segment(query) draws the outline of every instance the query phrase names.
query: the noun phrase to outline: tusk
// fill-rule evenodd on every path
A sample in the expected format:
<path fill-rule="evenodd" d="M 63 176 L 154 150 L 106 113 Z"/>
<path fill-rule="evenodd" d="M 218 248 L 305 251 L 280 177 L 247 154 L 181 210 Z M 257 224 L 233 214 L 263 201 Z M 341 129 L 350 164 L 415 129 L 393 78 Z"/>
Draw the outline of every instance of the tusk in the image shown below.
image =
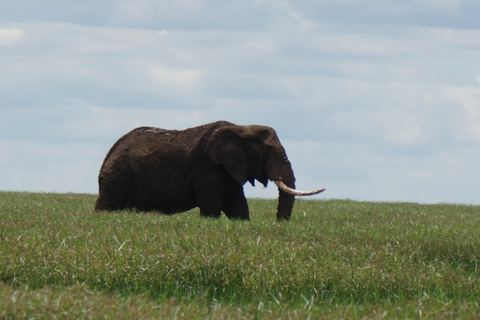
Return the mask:
<path fill-rule="evenodd" d="M 318 194 L 324 191 L 326 189 L 325 188 L 312 191 L 301 191 L 293 189 L 285 185 L 282 181 L 278 180 L 275 180 L 274 182 L 278 187 L 281 190 L 289 194 L 300 196 L 308 196 Z"/>

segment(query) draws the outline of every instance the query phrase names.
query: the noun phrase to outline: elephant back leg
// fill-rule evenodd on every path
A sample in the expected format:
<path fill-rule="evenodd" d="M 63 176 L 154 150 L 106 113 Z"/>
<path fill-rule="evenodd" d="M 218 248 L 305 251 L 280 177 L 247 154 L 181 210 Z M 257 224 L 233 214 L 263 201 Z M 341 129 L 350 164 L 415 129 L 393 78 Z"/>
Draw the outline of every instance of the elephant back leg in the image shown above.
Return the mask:
<path fill-rule="evenodd" d="M 108 211 L 125 209 L 133 207 L 130 203 L 132 183 L 132 179 L 127 175 L 113 178 L 105 177 L 99 179 L 99 196 L 96 202 L 95 206 L 95 210 L 106 210 Z"/>

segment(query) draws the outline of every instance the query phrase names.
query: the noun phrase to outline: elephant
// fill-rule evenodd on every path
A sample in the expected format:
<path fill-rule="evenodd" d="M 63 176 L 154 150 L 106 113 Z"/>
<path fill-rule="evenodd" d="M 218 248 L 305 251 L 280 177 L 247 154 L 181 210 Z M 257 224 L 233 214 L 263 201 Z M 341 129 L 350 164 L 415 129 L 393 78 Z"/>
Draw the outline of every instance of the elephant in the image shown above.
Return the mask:
<path fill-rule="evenodd" d="M 122 137 L 111 147 L 102 164 L 98 178 L 99 193 L 95 206 L 95 211 L 136 210 L 141 212 L 158 211 L 166 215 L 187 211 L 198 206 L 202 217 L 220 218 L 222 212 L 230 219 L 249 220 L 249 210 L 243 187 L 248 180 L 254 187 L 256 179 L 266 187 L 269 180 L 275 182 L 279 189 L 278 203 L 276 216 L 278 220 L 289 220 L 292 212 L 295 196 L 318 194 L 326 189 L 307 192 L 295 190 L 295 180 L 294 173 L 285 151 L 274 129 L 267 126 L 253 125 L 243 126 L 224 121 L 219 121 L 183 130 L 168 130 L 152 127 L 141 127 L 134 129 Z"/>

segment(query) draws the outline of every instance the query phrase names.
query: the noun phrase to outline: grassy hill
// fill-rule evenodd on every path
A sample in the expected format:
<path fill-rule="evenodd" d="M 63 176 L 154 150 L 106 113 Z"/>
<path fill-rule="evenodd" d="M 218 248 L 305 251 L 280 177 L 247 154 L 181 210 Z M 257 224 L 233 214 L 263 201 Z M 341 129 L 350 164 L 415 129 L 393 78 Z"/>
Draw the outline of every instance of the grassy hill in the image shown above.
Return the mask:
<path fill-rule="evenodd" d="M 342 200 L 312 201 L 296 201 L 291 222 L 275 222 L 276 200 L 249 199 L 251 222 L 230 221 L 223 217 L 217 220 L 200 218 L 197 210 L 172 216 L 131 212 L 93 213 L 94 195 L 72 194 L 45 194 L 0 192 L 0 318 L 83 319 L 152 319 L 161 318 L 194 319 L 317 319 L 392 319 L 396 318 L 423 319 L 476 319 L 480 317 L 480 207 L 457 205 L 424 205 L 408 203 L 371 203 Z"/>

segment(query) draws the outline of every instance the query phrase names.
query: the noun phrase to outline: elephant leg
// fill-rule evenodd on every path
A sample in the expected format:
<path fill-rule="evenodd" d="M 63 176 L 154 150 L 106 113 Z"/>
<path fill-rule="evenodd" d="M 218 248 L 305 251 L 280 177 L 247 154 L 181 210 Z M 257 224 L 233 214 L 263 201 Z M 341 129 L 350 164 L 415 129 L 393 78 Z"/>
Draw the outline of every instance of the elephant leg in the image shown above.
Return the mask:
<path fill-rule="evenodd" d="M 108 199 L 102 194 L 100 194 L 96 201 L 95 206 L 95 210 L 99 211 L 108 210 L 113 210 L 113 207 Z"/>
<path fill-rule="evenodd" d="M 100 180 L 100 187 L 99 196 L 96 202 L 95 206 L 95 210 L 101 211 L 104 210 L 108 211 L 115 210 L 119 210 L 128 208 L 128 201 L 130 190 L 130 179 L 126 178 L 113 180 L 103 179 Z"/>
<path fill-rule="evenodd" d="M 222 198 L 214 194 L 208 194 L 208 192 L 202 192 L 199 194 L 197 194 L 197 205 L 200 210 L 200 215 L 203 217 L 216 218 L 220 218 L 221 214 L 221 210 L 223 201 Z"/>
<path fill-rule="evenodd" d="M 200 215 L 203 217 L 214 218 L 220 218 L 221 214 L 221 211 L 220 206 L 204 205 L 199 205 L 200 213 Z"/>
<path fill-rule="evenodd" d="M 237 189 L 236 187 L 235 190 L 225 198 L 223 205 L 222 210 L 226 215 L 230 219 L 249 220 L 249 210 L 248 206 L 247 201 L 244 194 L 243 186 L 240 185 Z"/>

